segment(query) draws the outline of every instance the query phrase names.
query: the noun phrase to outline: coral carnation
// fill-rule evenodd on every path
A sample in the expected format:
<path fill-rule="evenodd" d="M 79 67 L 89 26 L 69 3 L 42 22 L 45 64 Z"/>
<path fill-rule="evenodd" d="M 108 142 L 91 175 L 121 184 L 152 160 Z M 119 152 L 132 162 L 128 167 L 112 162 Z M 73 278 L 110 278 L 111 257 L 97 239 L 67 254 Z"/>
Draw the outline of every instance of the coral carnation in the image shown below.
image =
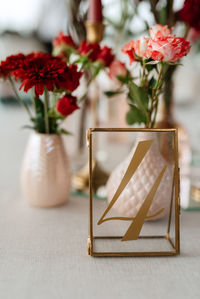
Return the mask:
<path fill-rule="evenodd" d="M 76 110 L 79 109 L 79 108 L 76 101 L 76 97 L 67 94 L 65 95 L 57 101 L 56 108 L 57 110 L 61 115 L 66 117 L 67 116 L 71 114 Z"/>
<path fill-rule="evenodd" d="M 153 26 L 149 29 L 149 32 L 150 36 L 152 39 L 156 39 L 161 37 L 165 37 L 171 35 L 171 33 L 172 29 L 170 27 L 169 29 L 167 25 L 162 26 L 164 25 L 157 24 Z"/>
<path fill-rule="evenodd" d="M 134 61 L 135 61 L 141 58 L 141 57 L 148 58 L 147 54 L 148 44 L 149 38 L 147 37 L 141 37 L 140 40 L 132 41 L 131 41 L 125 45 L 122 49 L 122 52 L 128 55 L 130 60 L 130 64 Z"/>
<path fill-rule="evenodd" d="M 147 53 L 149 57 L 153 59 L 158 61 L 171 62 L 175 62 L 184 56 L 188 54 L 190 47 L 189 41 L 184 40 L 184 38 L 169 36 L 165 37 L 157 38 L 156 40 L 150 39 L 148 43 L 148 48 Z"/>

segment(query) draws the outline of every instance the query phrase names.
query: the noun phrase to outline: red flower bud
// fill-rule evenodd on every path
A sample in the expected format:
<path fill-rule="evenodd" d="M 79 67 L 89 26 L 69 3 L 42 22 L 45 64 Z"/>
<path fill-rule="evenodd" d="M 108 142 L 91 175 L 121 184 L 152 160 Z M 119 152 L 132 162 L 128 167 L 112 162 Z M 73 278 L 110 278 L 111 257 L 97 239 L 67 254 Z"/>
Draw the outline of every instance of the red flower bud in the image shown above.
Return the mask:
<path fill-rule="evenodd" d="M 89 43 L 86 41 L 82 41 L 79 49 L 79 53 L 82 55 L 85 55 L 89 53 L 89 55 L 88 56 L 91 61 L 96 61 L 97 58 L 99 53 L 100 53 L 100 47 L 98 43 Z"/>
<path fill-rule="evenodd" d="M 121 76 L 125 77 L 127 73 L 127 68 L 126 70 L 125 64 L 118 60 L 114 60 L 111 64 L 109 68 L 109 74 L 110 78 L 114 80 L 115 81 L 119 82 L 117 78 L 117 76 Z"/>
<path fill-rule="evenodd" d="M 53 47 L 56 47 L 62 45 L 68 46 L 74 48 L 76 48 L 76 45 L 71 36 L 72 35 L 64 35 L 62 31 L 61 31 L 58 36 L 53 39 Z"/>
<path fill-rule="evenodd" d="M 77 104 L 76 97 L 75 97 L 71 95 L 65 94 L 63 97 L 58 100 L 56 105 L 56 109 L 61 115 L 66 117 L 67 116 L 71 114 L 76 110 L 80 108 L 78 106 Z"/>
<path fill-rule="evenodd" d="M 112 49 L 106 46 L 104 46 L 101 50 L 97 57 L 97 58 L 98 61 L 102 61 L 104 65 L 108 67 L 112 62 L 113 61 L 115 56 L 112 53 Z"/>

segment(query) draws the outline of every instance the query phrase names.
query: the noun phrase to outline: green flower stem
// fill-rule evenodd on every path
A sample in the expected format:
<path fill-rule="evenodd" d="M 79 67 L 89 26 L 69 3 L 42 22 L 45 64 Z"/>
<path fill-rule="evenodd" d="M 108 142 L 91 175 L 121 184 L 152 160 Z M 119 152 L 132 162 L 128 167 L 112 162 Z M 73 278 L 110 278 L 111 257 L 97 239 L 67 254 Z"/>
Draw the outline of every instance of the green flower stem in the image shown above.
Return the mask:
<path fill-rule="evenodd" d="M 23 106 L 27 112 L 31 120 L 32 116 L 31 113 L 28 107 L 24 102 L 19 95 L 19 93 L 18 93 L 14 83 L 11 77 L 9 76 L 8 78 L 14 92 L 17 100 L 18 100 L 19 104 Z"/>
<path fill-rule="evenodd" d="M 78 103 L 80 103 L 85 99 L 88 94 L 88 92 L 90 85 L 94 79 L 96 77 L 90 77 L 92 78 L 88 81 L 86 91 L 78 100 Z"/>
<path fill-rule="evenodd" d="M 49 105 L 49 95 L 47 90 L 45 87 L 44 94 L 44 110 L 45 114 L 44 112 L 45 120 L 45 131 L 48 135 L 50 133 L 49 126 L 49 119 L 48 115 Z"/>
<path fill-rule="evenodd" d="M 144 61 L 142 64 L 142 75 L 140 84 L 142 88 L 145 84 L 146 79 L 145 76 L 146 78 L 145 70 L 145 66 L 146 68 Z"/>
<path fill-rule="evenodd" d="M 190 26 L 187 24 L 185 24 L 185 30 L 183 38 L 186 39 L 189 31 L 190 30 Z"/>
<path fill-rule="evenodd" d="M 158 102 L 159 98 L 157 92 L 161 87 L 163 83 L 162 72 L 163 74 L 163 65 L 162 63 L 159 72 L 157 81 L 155 87 L 153 91 L 151 103 L 150 112 L 150 122 L 149 127 L 152 128 L 154 127 L 156 119 L 157 112 L 158 106 Z M 154 113 L 153 120 L 152 118 L 152 114 Z"/>

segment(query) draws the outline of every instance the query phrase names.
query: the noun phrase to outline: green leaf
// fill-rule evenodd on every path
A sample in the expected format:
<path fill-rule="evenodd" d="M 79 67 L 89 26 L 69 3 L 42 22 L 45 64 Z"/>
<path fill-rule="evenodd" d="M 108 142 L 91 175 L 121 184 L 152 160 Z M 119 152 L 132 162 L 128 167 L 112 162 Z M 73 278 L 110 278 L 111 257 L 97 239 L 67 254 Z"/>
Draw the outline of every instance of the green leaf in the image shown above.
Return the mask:
<path fill-rule="evenodd" d="M 73 135 L 71 132 L 67 131 L 64 129 L 59 129 L 61 130 L 57 130 L 57 134 L 62 134 L 69 135 Z"/>
<path fill-rule="evenodd" d="M 161 25 L 165 25 L 167 20 L 167 8 L 168 7 L 164 6 L 158 11 L 159 17 L 159 21 Z"/>
<path fill-rule="evenodd" d="M 34 130 L 40 133 L 45 133 L 45 126 L 44 115 L 41 113 L 37 113 L 35 117 L 30 120 L 33 122 L 34 126 Z"/>
<path fill-rule="evenodd" d="M 155 77 L 151 77 L 150 81 L 149 82 L 148 87 L 152 89 L 153 88 L 155 88 L 157 81 L 153 78 Z"/>
<path fill-rule="evenodd" d="M 36 114 L 38 113 L 39 114 L 44 115 L 44 103 L 40 100 L 42 99 L 38 98 L 34 97 L 34 102 L 35 106 Z"/>
<path fill-rule="evenodd" d="M 148 87 L 148 91 L 151 96 L 152 94 L 152 92 L 155 87 L 157 82 L 154 78 L 155 77 L 152 77 L 149 82 Z"/>
<path fill-rule="evenodd" d="M 126 120 L 129 125 L 132 125 L 136 123 L 140 124 L 142 123 L 146 124 L 146 117 L 136 106 L 132 105 L 130 105 L 130 109 L 127 113 L 126 116 Z"/>
<path fill-rule="evenodd" d="M 143 87 L 139 87 L 133 82 L 129 82 L 128 86 L 129 88 L 129 96 L 133 103 L 136 104 L 139 109 L 140 110 L 145 114 L 147 114 L 148 108 L 148 100 L 149 102 L 148 94 L 144 88 Z"/>
<path fill-rule="evenodd" d="M 116 95 L 121 93 L 123 92 L 117 91 L 105 91 L 104 94 L 109 97 L 115 96 Z"/>
<path fill-rule="evenodd" d="M 122 83 L 128 84 L 129 80 L 130 82 L 130 77 L 128 72 L 126 76 L 123 76 L 119 75 L 115 77 Z"/>

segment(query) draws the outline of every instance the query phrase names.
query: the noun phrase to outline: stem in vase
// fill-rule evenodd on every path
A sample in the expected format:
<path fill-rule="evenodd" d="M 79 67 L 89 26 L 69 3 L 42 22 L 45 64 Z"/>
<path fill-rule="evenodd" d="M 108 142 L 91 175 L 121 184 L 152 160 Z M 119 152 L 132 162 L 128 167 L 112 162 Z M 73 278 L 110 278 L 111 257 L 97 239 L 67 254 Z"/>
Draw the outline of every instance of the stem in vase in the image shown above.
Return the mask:
<path fill-rule="evenodd" d="M 11 77 L 9 76 L 8 78 L 13 90 L 17 100 L 19 103 L 19 104 L 23 106 L 27 112 L 31 120 L 32 116 L 31 113 L 28 107 L 21 98 L 18 93 L 14 83 Z"/>
<path fill-rule="evenodd" d="M 50 131 L 49 128 L 49 119 L 48 115 L 49 105 L 49 97 L 47 89 L 45 87 L 44 94 L 44 110 L 45 114 L 44 112 L 45 120 L 45 130 L 48 135 Z"/>

